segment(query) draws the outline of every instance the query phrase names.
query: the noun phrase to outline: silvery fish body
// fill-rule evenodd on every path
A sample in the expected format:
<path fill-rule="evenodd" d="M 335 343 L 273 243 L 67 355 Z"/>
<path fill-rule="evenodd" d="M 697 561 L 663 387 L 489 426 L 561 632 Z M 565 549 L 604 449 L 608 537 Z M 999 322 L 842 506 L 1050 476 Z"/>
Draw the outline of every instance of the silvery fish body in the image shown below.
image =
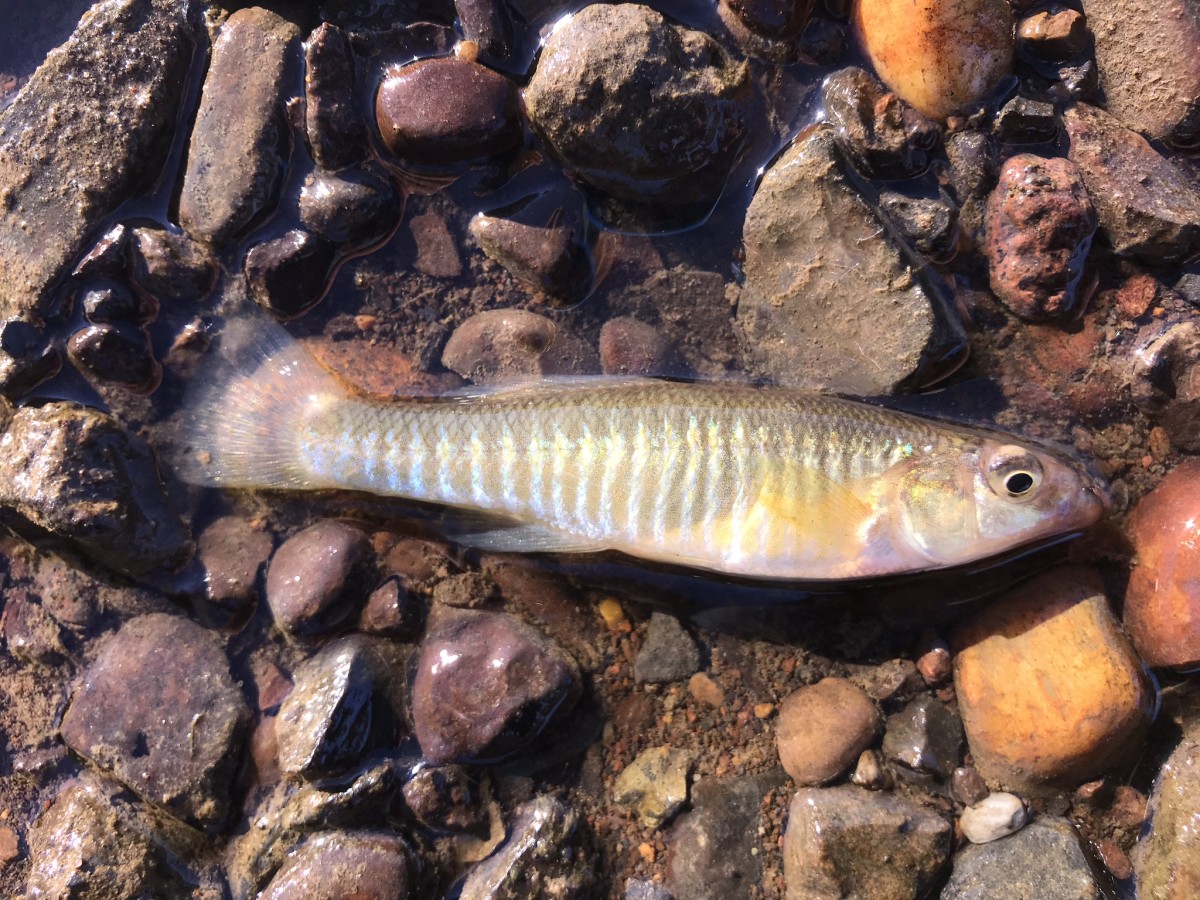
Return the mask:
<path fill-rule="evenodd" d="M 267 325 L 222 368 L 194 401 L 185 438 L 192 448 L 183 475 L 198 483 L 247 487 L 351 489 L 467 508 L 501 516 L 505 525 L 470 537 L 470 543 L 499 550 L 544 551 L 616 550 L 641 558 L 750 577 L 815 581 L 893 575 L 967 563 L 1085 528 L 1103 512 L 1102 491 L 1081 468 L 1053 451 L 1004 435 L 954 426 L 858 402 L 778 388 L 745 385 L 600 378 L 541 383 L 438 398 L 384 400 L 352 394 L 281 330 Z"/>

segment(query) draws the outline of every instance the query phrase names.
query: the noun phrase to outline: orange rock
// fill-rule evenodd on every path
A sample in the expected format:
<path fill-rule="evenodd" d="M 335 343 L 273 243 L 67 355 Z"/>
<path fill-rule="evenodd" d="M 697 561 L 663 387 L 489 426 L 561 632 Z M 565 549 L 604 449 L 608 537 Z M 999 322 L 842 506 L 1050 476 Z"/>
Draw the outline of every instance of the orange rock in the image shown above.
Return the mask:
<path fill-rule="evenodd" d="M 1155 688 L 1108 606 L 1098 574 L 1084 567 L 1065 567 L 1048 572 L 1013 589 L 965 623 L 955 634 L 955 687 L 974 763 L 990 784 L 1010 790 L 1033 792 L 1046 788 L 1071 787 L 1121 761 L 1150 723 L 1156 702 Z"/>
<path fill-rule="evenodd" d="M 1136 555 L 1125 598 L 1124 623 L 1137 649 L 1149 665 L 1156 667 L 1191 667 L 1200 662 L 1200 487 L 1200 459 L 1184 461 L 1166 477 L 1158 487 L 1139 502 L 1128 520 L 1127 531 Z"/>
<path fill-rule="evenodd" d="M 880 731 L 880 716 L 875 704 L 863 690 L 845 679 L 827 678 L 816 684 L 804 687 L 789 695 L 780 706 L 776 732 L 778 751 L 783 768 L 801 785 L 826 784 L 845 772 L 875 739 Z"/>

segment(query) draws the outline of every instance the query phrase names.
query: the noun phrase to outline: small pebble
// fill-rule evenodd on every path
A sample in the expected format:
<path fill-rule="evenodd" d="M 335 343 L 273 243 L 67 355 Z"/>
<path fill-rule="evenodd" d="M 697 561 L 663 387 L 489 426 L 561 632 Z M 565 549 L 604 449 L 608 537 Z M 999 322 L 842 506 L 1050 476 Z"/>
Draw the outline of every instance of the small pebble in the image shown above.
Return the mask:
<path fill-rule="evenodd" d="M 40 326 L 21 318 L 10 318 L 0 322 L 0 394 L 10 399 L 15 399 L 57 374 L 61 367 L 61 357 L 58 351 L 46 341 Z"/>
<path fill-rule="evenodd" d="M 608 320 L 601 329 L 599 339 L 599 353 L 603 373 L 613 375 L 658 376 L 670 374 L 674 364 L 674 352 L 669 343 L 655 327 L 633 318 L 623 316 Z"/>
<path fill-rule="evenodd" d="M 1069 8 L 1054 7 L 1041 10 L 1020 20 L 1017 27 L 1017 38 L 1020 46 L 1035 56 L 1051 60 L 1063 60 L 1081 53 L 1086 47 L 1089 37 L 1085 17 L 1079 11 Z"/>
<path fill-rule="evenodd" d="M 882 747 L 884 755 L 912 769 L 933 774 L 940 778 L 948 778 L 960 760 L 964 736 L 961 718 L 943 703 L 925 694 L 909 702 L 900 712 L 888 717 Z"/>
<path fill-rule="evenodd" d="M 186 307 L 205 299 L 214 287 L 218 273 L 217 261 L 210 250 L 184 233 L 179 233 L 157 228 L 138 227 L 132 230 L 130 244 L 130 281 L 138 291 L 164 304 Z"/>
<path fill-rule="evenodd" d="M 158 309 L 157 302 L 140 297 L 119 283 L 97 283 L 83 290 L 78 294 L 76 300 L 88 321 L 95 324 L 124 322 L 140 325 L 146 324 L 154 319 Z"/>
<path fill-rule="evenodd" d="M 277 626 L 288 636 L 311 636 L 327 631 L 351 615 L 367 594 L 363 582 L 364 570 L 369 564 L 372 550 L 369 539 L 360 528 L 334 520 L 323 520 L 291 536 L 276 551 L 270 562 L 266 583 L 266 598 Z"/>
<path fill-rule="evenodd" d="M 957 767 L 952 774 L 950 781 L 950 791 L 953 798 L 967 807 L 979 802 L 989 794 L 986 783 L 977 770 L 971 767 Z"/>
<path fill-rule="evenodd" d="M 599 361 L 593 349 L 549 319 L 526 310 L 488 310 L 470 317 L 452 333 L 443 351 L 442 362 L 448 369 L 477 384 L 489 384 L 529 380 L 548 375 L 586 374 L 599 372 Z"/>
<path fill-rule="evenodd" d="M 312 307 L 323 297 L 336 260 L 336 248 L 332 243 L 303 229 L 291 229 L 279 237 L 254 245 L 245 256 L 244 270 L 254 301 L 283 317 L 298 316 Z"/>
<path fill-rule="evenodd" d="M 406 589 L 404 579 L 396 574 L 385 579 L 368 597 L 357 623 L 358 630 L 401 640 L 407 640 L 418 635 L 424 620 L 422 604 L 414 594 Z"/>
<path fill-rule="evenodd" d="M 696 672 L 690 679 L 688 685 L 689 692 L 696 700 L 706 704 L 714 709 L 719 708 L 725 703 L 725 693 L 721 686 L 707 674 L 702 672 Z"/>
<path fill-rule="evenodd" d="M 997 114 L 993 128 L 996 138 L 1005 144 L 1028 144 L 1045 142 L 1053 139 L 1060 129 L 1057 112 L 1053 104 L 1018 96 L 1006 103 Z"/>
<path fill-rule="evenodd" d="M 644 828 L 657 829 L 674 817 L 687 801 L 688 773 L 691 763 L 690 753 L 665 746 L 648 748 L 638 755 L 617 777 L 613 791 L 613 801 L 619 805 L 631 808 L 637 815 L 640 823 Z"/>
<path fill-rule="evenodd" d="M 1010 793 L 998 792 L 988 794 L 985 798 L 965 808 L 960 816 L 960 825 L 964 834 L 970 842 L 977 844 L 987 843 L 1013 833 L 1024 827 L 1028 818 L 1025 807 L 1020 798 Z"/>
<path fill-rule="evenodd" d="M 399 224 L 403 209 L 403 201 L 391 181 L 365 170 L 346 170 L 335 175 L 321 170 L 313 170 L 304 180 L 298 201 L 300 222 L 318 236 L 342 248 L 363 249 L 379 243 L 390 235 Z"/>
<path fill-rule="evenodd" d="M 634 661 L 635 680 L 639 683 L 667 683 L 686 679 L 696 672 L 700 664 L 700 653 L 695 641 L 682 626 L 678 619 L 667 614 L 655 612 L 651 617 L 645 632 L 643 644 Z"/>
<path fill-rule="evenodd" d="M 154 357 L 147 334 L 135 328 L 104 324 L 88 326 L 73 334 L 67 345 L 68 356 L 73 364 L 92 379 L 121 387 L 136 393 L 151 393 L 159 384 L 162 373 L 161 366 Z"/>
<path fill-rule="evenodd" d="M 437 832 L 448 833 L 472 833 L 487 832 L 488 816 L 478 782 L 460 765 L 422 766 L 405 785 L 403 791 L 405 804 L 422 825 Z"/>
<path fill-rule="evenodd" d="M 861 689 L 844 679 L 827 678 L 814 685 L 803 687 L 789 695 L 781 705 L 776 726 L 776 741 L 781 763 L 790 776 L 800 785 L 821 784 L 834 780 L 848 769 L 879 734 L 881 722 L 875 703 Z"/>
<path fill-rule="evenodd" d="M 869 790 L 884 790 L 892 786 L 893 780 L 890 774 L 883 764 L 877 752 L 868 748 L 861 753 L 851 776 L 851 782 Z"/>

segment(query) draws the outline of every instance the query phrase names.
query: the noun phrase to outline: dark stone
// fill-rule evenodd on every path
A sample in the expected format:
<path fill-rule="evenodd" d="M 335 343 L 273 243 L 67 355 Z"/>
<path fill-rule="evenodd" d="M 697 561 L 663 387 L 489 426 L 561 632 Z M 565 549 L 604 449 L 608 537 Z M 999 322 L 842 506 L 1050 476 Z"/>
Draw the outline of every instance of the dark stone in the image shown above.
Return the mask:
<path fill-rule="evenodd" d="M 329 22 L 324 22 L 310 34 L 305 46 L 305 128 L 309 148 L 316 163 L 324 169 L 337 170 L 363 161 L 368 154 L 366 130 L 357 110 L 354 95 L 354 69 L 351 47 L 344 30 Z"/>
<path fill-rule="evenodd" d="M 1192 453 L 1200 448 L 1200 329 L 1194 321 L 1186 320 L 1152 336 L 1140 349 L 1135 359 L 1131 378 L 1132 398 L 1136 406 L 1166 431 L 1172 446 Z"/>
<path fill-rule="evenodd" d="M 189 535 L 165 494 L 150 447 L 136 435 L 126 432 L 114 418 L 98 411 L 60 402 L 16 410 L 0 443 L 0 505 L 10 508 L 30 524 L 68 540 L 105 565 L 130 573 L 143 573 L 160 566 L 177 566 L 187 559 L 192 549 Z"/>
<path fill-rule="evenodd" d="M 523 804 L 515 810 L 508 828 L 508 837 L 492 855 L 476 865 L 467 875 L 459 900 L 571 900 L 589 896 L 595 880 L 594 856 L 582 846 L 582 827 L 576 813 L 561 800 L 543 795 Z"/>
<path fill-rule="evenodd" d="M 779 64 L 795 62 L 800 58 L 800 36 L 812 12 L 813 0 L 721 0 L 718 6 L 719 14 L 739 45 L 747 54 Z"/>
<path fill-rule="evenodd" d="M 146 333 L 132 327 L 121 327 L 109 324 L 89 325 L 72 335 L 67 347 L 68 356 L 75 367 L 93 379 L 115 385 L 137 393 L 151 393 L 161 381 L 161 367 L 154 357 Z"/>
<path fill-rule="evenodd" d="M 249 7 L 234 12 L 223 24 L 215 40 L 190 142 L 179 207 L 180 224 L 192 235 L 208 244 L 223 245 L 269 212 L 275 201 L 280 187 L 288 134 L 282 111 L 286 92 L 286 70 L 291 44 L 300 34 L 294 24 L 261 7 Z"/>
<path fill-rule="evenodd" d="M 692 810 L 682 815 L 671 830 L 667 862 L 667 884 L 674 896 L 691 900 L 741 900 L 749 897 L 761 881 L 761 861 L 756 852 L 761 800 L 765 790 L 760 780 L 754 776 L 734 779 L 703 778 L 696 783 L 691 796 Z"/>
<path fill-rule="evenodd" d="M 1094 881 L 1092 870 L 1077 833 L 1068 820 L 1044 815 L 1007 838 L 983 844 L 969 844 L 956 855 L 951 876 L 940 896 L 942 900 L 990 900 L 995 897 L 1044 897 L 1056 900 L 1100 900 L 1104 895 Z"/>
<path fill-rule="evenodd" d="M 1093 60 L 1086 60 L 1081 63 L 1061 66 L 1058 70 L 1058 79 L 1067 98 L 1073 100 L 1092 102 L 1096 99 L 1099 91 L 1099 79 L 1097 66 Z"/>
<path fill-rule="evenodd" d="M 506 757 L 532 745 L 552 724 L 571 711 L 581 691 L 577 663 L 527 624 L 507 614 L 439 607 L 432 614 L 419 650 L 411 688 L 413 729 L 426 759 L 435 764 L 459 760 L 490 760 Z"/>
<path fill-rule="evenodd" d="M 180 616 L 155 614 L 131 620 L 104 642 L 73 696 L 62 721 L 61 734 L 66 744 L 103 771 L 111 773 L 144 799 L 203 829 L 214 830 L 225 821 L 251 714 L 230 675 L 222 638 Z"/>
<path fill-rule="evenodd" d="M 882 747 L 884 754 L 912 769 L 933 774 L 940 778 L 948 778 L 961 759 L 964 737 L 963 725 L 960 717 L 944 704 L 925 694 L 909 702 L 902 711 L 888 717 Z"/>
<path fill-rule="evenodd" d="M 71 274 L 78 278 L 99 277 L 113 279 L 125 274 L 127 266 L 126 253 L 130 234 L 130 230 L 125 224 L 118 223 L 102 236 L 79 262 Z"/>
<path fill-rule="evenodd" d="M 58 350 L 46 342 L 41 326 L 22 318 L 10 318 L 0 322 L 0 394 L 11 399 L 15 399 L 57 374 L 61 367 L 61 357 Z"/>
<path fill-rule="evenodd" d="M 674 895 L 663 886 L 650 881 L 628 879 L 626 885 L 624 900 L 675 900 Z"/>
<path fill-rule="evenodd" d="M 641 5 L 587 5 L 549 35 L 524 96 L 528 116 L 553 153 L 577 176 L 606 195 L 598 200 L 600 216 L 608 221 L 659 228 L 665 222 L 691 222 L 710 210 L 741 150 L 748 130 L 743 102 L 748 91 L 747 66 L 735 61 L 709 36 L 669 23 L 661 14 Z"/>
<path fill-rule="evenodd" d="M 989 134 L 981 131 L 969 130 L 950 135 L 946 138 L 945 149 L 950 165 L 950 184 L 954 197 L 960 208 L 960 222 L 967 235 L 974 237 L 982 230 L 985 202 L 996 181 L 998 163 L 995 143 Z"/>
<path fill-rule="evenodd" d="M 497 155 L 517 148 L 522 141 L 523 131 L 519 96 L 515 85 L 506 77 L 469 60 L 451 56 L 415 62 L 389 71 L 380 86 L 375 105 L 377 126 L 385 149 L 400 162 L 442 166 Z"/>
<path fill-rule="evenodd" d="M 893 191 L 883 191 L 880 196 L 880 207 L 895 223 L 904 237 L 920 252 L 938 260 L 948 259 L 955 254 L 959 240 L 957 207 L 947 200 L 930 198 L 912 197 Z"/>
<path fill-rule="evenodd" d="M 654 612 L 651 617 L 645 633 L 643 644 L 634 661 L 635 680 L 640 683 L 665 683 L 685 680 L 700 669 L 700 653 L 695 641 L 675 617 L 662 613 Z"/>
<path fill-rule="evenodd" d="M 1004 143 L 1013 144 L 1025 144 L 1046 142 L 1052 140 L 1059 131 L 1058 113 L 1053 104 L 1017 96 L 1004 105 L 997 114 L 993 127 L 997 139 Z"/>
<path fill-rule="evenodd" d="M 69 656 L 63 643 L 63 630 L 41 603 L 37 602 L 28 591 L 17 588 L 8 588 L 5 593 L 2 628 L 6 648 L 16 658 L 37 664 L 54 665 Z"/>
<path fill-rule="evenodd" d="M 106 216 L 157 176 L 166 158 L 187 71 L 200 30 L 196 5 L 170 0 L 119 0 L 99 6 L 82 20 L 69 40 L 50 55 L 0 117 L 0 209 L 22 213 L 0 215 L 0 319 L 22 314 L 45 315 L 56 297 L 53 288 L 89 245 Z"/>
<path fill-rule="evenodd" d="M 385 579 L 368 597 L 357 623 L 358 630 L 366 633 L 379 635 L 401 640 L 407 640 L 419 635 L 424 623 L 424 607 L 418 596 L 407 590 L 403 576 L 393 575 Z"/>
<path fill-rule="evenodd" d="M 442 362 L 448 369 L 477 384 L 523 381 L 542 376 L 599 373 L 599 359 L 591 347 L 546 317 L 525 310 L 499 309 L 476 314 L 464 322 L 452 333 L 443 350 Z"/>
<path fill-rule="evenodd" d="M 259 900 L 391 900 L 409 900 L 411 885 L 409 851 L 403 839 L 393 834 L 362 832 L 332 832 L 309 837 L 289 857 L 259 896 Z"/>
<path fill-rule="evenodd" d="M 409 810 L 422 825 L 436 832 L 461 833 L 487 833 L 488 816 L 477 782 L 459 765 L 421 767 L 404 786 L 404 799 Z"/>
<path fill-rule="evenodd" d="M 839 139 L 866 174 L 879 178 L 905 178 L 919 173 L 927 167 L 940 142 L 941 130 L 937 124 L 919 113 L 895 94 L 887 91 L 875 78 L 862 69 L 852 66 L 831 74 L 822 85 L 827 120 L 836 128 Z"/>
<path fill-rule="evenodd" d="M 800 55 L 817 65 L 830 66 L 837 64 L 845 50 L 846 42 L 846 33 L 842 25 L 829 19 L 819 16 L 811 19 L 802 33 L 800 43 Z"/>
<path fill-rule="evenodd" d="M 197 538 L 197 557 L 204 572 L 205 589 L 208 600 L 222 609 L 235 610 L 251 605 L 258 599 L 258 581 L 259 575 L 273 548 L 273 538 L 268 532 L 255 528 L 245 519 L 234 516 L 227 516 L 214 521 Z"/>
<path fill-rule="evenodd" d="M 334 520 L 323 520 L 291 536 L 276 551 L 268 569 L 266 588 L 267 601 L 277 626 L 288 636 L 311 636 L 328 630 L 353 614 L 367 593 L 364 577 L 370 565 L 372 550 L 369 538 L 360 528 Z"/>
<path fill-rule="evenodd" d="M 195 305 L 209 295 L 215 283 L 218 271 L 216 261 L 209 250 L 185 234 L 154 228 L 135 228 L 130 245 L 131 264 L 130 281 L 139 291 L 161 302 L 185 306 Z"/>
<path fill-rule="evenodd" d="M 392 234 L 400 223 L 404 206 L 403 201 L 391 181 L 364 170 L 346 171 L 336 175 L 314 169 L 305 179 L 299 198 L 299 214 L 301 222 L 316 235 L 342 248 L 363 249 L 378 244 Z"/>
<path fill-rule="evenodd" d="M 974 767 L 957 767 L 951 775 L 949 786 L 951 794 L 957 801 L 965 806 L 974 805 L 989 795 L 989 790 L 981 774 Z"/>
<path fill-rule="evenodd" d="M 143 299 L 121 284 L 110 282 L 106 283 L 100 282 L 84 288 L 76 297 L 85 317 L 90 322 L 98 324 L 107 323 L 128 323 L 136 325 L 142 325 L 152 321 L 157 313 L 157 303 L 152 300 Z"/>
<path fill-rule="evenodd" d="M 511 59 L 514 45 L 513 25 L 509 15 L 507 3 L 502 0 L 453 0 L 460 28 L 464 38 L 477 44 L 479 53 L 485 62 L 502 67 Z"/>
<path fill-rule="evenodd" d="M 257 303 L 284 317 L 299 316 L 324 298 L 337 258 L 336 248 L 333 244 L 303 229 L 292 229 L 277 238 L 257 244 L 249 250 L 245 258 L 244 269 L 251 294 Z"/>

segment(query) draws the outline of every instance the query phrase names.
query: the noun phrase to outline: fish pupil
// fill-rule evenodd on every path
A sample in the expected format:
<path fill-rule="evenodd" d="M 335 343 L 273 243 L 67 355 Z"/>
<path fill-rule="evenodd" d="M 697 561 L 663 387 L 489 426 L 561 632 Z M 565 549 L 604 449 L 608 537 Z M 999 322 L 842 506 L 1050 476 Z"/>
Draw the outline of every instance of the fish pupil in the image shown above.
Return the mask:
<path fill-rule="evenodd" d="M 1032 488 L 1034 480 L 1030 473 L 1021 471 L 1010 474 L 1005 481 L 1006 488 L 1011 495 L 1018 496 L 1024 494 Z"/>

